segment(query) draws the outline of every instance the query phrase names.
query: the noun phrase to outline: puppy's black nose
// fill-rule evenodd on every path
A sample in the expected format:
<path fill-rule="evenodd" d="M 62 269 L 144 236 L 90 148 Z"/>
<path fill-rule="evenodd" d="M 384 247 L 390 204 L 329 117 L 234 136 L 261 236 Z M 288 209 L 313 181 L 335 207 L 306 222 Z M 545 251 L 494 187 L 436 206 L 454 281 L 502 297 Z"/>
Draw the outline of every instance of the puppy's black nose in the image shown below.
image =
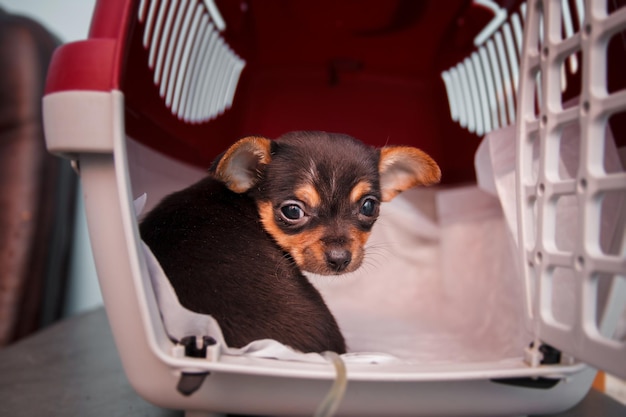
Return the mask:
<path fill-rule="evenodd" d="M 325 254 L 327 266 L 332 270 L 336 272 L 341 272 L 347 268 L 351 261 L 351 254 L 348 250 L 341 248 L 333 248 L 327 250 Z"/>

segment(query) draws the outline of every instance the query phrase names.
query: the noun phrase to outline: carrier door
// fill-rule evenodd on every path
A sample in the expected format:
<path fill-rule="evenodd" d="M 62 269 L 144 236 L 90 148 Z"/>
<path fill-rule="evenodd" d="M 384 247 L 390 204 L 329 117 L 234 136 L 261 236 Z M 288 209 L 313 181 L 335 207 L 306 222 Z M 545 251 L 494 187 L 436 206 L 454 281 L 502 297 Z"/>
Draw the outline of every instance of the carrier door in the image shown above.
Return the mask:
<path fill-rule="evenodd" d="M 614 119 L 625 116 L 626 91 L 609 89 L 607 62 L 614 62 L 607 52 L 612 38 L 626 30 L 626 8 L 608 11 L 606 1 L 587 1 L 579 15 L 578 30 L 567 38 L 563 29 L 563 1 L 545 1 L 528 2 L 518 101 L 517 152 L 517 173 L 519 253 L 527 286 L 528 312 L 538 342 L 546 343 L 575 358 L 626 379 L 626 331 L 617 327 L 626 314 L 626 177 L 616 144 L 623 135 L 614 129 Z M 578 78 L 580 93 L 575 100 L 564 101 L 563 84 L 577 78 L 569 77 L 569 59 L 575 56 L 581 72 Z"/>

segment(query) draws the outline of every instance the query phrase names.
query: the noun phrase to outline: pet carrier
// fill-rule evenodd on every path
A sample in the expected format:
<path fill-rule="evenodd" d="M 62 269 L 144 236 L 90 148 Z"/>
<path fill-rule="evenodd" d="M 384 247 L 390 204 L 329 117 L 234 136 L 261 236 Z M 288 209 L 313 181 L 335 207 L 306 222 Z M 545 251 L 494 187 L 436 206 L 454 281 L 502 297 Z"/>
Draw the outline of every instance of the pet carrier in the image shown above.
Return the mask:
<path fill-rule="evenodd" d="M 337 377 L 333 365 L 323 360 L 306 360 L 299 354 L 281 359 L 253 352 L 234 354 L 201 338 L 210 335 L 203 318 L 181 313 L 156 264 L 140 242 L 134 200 L 146 194 L 148 210 L 166 194 L 203 177 L 203 168 L 234 140 L 249 133 L 275 137 L 287 131 L 313 129 L 345 132 L 374 145 L 409 144 L 427 150 L 441 166 L 447 187 L 409 191 L 384 207 L 372 239 L 371 262 L 357 274 L 326 281 L 312 276 L 333 310 L 352 350 L 345 356 L 348 384 L 338 415 L 514 415 L 557 412 L 573 405 L 587 394 L 597 367 L 626 377 L 626 343 L 617 323 L 626 306 L 625 174 L 618 156 L 623 143 L 626 94 L 623 83 L 626 8 L 602 1 L 537 0 L 528 2 L 438 1 L 286 2 L 275 0 L 102 0 L 97 2 L 88 39 L 59 47 L 50 66 L 44 104 L 45 130 L 49 151 L 73 160 L 82 180 L 90 237 L 107 314 L 127 377 L 139 395 L 160 406 L 201 414 L 215 412 L 278 415 L 311 415 Z M 195 331 L 196 348 L 187 349 L 174 341 L 178 326 Z M 479 186 L 460 185 L 478 179 Z"/>

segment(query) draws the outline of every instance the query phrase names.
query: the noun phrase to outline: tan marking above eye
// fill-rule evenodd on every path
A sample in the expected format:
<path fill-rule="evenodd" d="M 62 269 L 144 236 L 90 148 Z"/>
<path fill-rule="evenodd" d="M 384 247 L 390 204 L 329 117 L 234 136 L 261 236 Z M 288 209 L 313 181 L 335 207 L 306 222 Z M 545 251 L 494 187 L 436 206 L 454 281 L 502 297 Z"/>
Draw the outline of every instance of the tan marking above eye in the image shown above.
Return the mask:
<path fill-rule="evenodd" d="M 364 196 L 372 191 L 371 183 L 367 181 L 363 180 L 357 183 L 353 188 L 350 193 L 349 199 L 351 203 L 356 203 Z"/>
<path fill-rule="evenodd" d="M 301 186 L 296 189 L 294 194 L 298 200 L 304 202 L 307 206 L 312 207 L 319 207 L 321 200 L 320 196 L 317 190 L 314 186 L 309 184 L 306 184 Z"/>

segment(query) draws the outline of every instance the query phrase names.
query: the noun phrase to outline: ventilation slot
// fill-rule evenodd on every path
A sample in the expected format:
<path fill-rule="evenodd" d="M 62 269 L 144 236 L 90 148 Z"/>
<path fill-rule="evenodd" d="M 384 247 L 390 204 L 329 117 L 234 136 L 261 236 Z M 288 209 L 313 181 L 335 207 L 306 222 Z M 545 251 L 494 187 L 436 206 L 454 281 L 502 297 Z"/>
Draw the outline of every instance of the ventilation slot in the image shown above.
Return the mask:
<path fill-rule="evenodd" d="M 148 52 L 148 60 L 147 64 L 153 73 L 153 80 L 167 108 L 178 118 L 189 123 L 203 123 L 215 118 L 231 107 L 239 79 L 245 63 L 226 43 L 220 35 L 225 28 L 225 23 L 216 6 L 212 0 L 141 0 L 138 11 L 138 20 L 143 25 L 143 45 Z"/>
<path fill-rule="evenodd" d="M 475 0 L 473 5 L 488 8 L 494 12 L 494 18 L 475 39 L 477 55 L 469 65 L 467 59 L 444 71 L 441 75 L 445 85 L 452 119 L 471 132 L 480 136 L 492 130 L 515 123 L 517 98 L 519 82 L 519 65 L 527 3 L 522 3 L 518 10 L 508 15 L 507 10 L 499 7 L 495 2 L 483 0 Z M 580 30 L 585 15 L 583 0 L 561 0 L 563 39 L 573 38 Z M 580 71 L 579 55 L 573 53 L 563 61 L 561 68 L 561 91 L 568 89 L 568 81 Z M 537 107 L 541 107 L 541 74 L 537 73 L 538 88 Z M 543 44 L 543 23 L 539 30 L 538 46 Z M 466 77 L 470 85 L 465 85 Z M 461 84 L 455 85 L 456 80 Z"/>

